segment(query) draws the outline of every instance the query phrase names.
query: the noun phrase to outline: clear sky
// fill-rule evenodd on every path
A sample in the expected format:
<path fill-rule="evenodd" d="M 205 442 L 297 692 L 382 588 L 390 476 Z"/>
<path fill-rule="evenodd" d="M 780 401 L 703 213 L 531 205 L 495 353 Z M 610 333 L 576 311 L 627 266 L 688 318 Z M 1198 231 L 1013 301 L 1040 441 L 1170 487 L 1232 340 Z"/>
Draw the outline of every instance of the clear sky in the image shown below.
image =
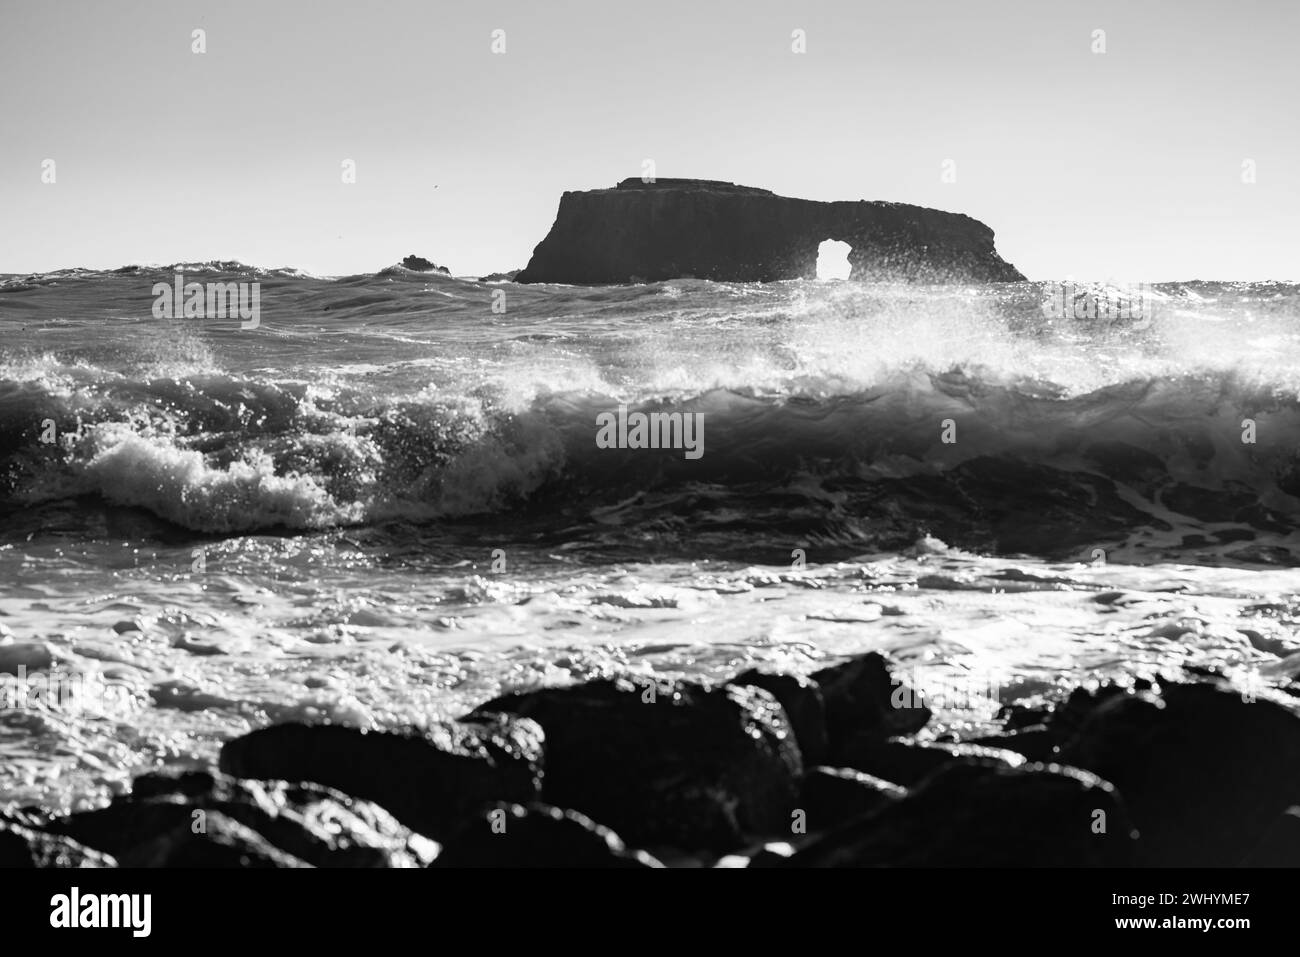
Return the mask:
<path fill-rule="evenodd" d="M 1295 51 L 1300 5 L 1292 0 L 688 0 L 509 0 L 274 0 L 203 2 L 184 0 L 0 0 L 0 272 L 224 259 L 331 274 L 372 271 L 414 252 L 467 275 L 522 266 L 552 223 L 561 191 L 610 186 L 654 160 L 657 175 L 723 179 L 812 199 L 887 199 L 964 212 L 994 227 L 1000 253 L 1031 277 L 1128 280 L 1300 278 L 1300 58 Z M 206 30 L 206 53 L 192 53 L 192 30 Z M 342 183 L 343 160 L 356 163 L 356 183 Z M 806 53 L 791 51 L 795 29 L 806 31 Z M 506 53 L 490 50 L 496 29 L 505 30 Z M 1105 53 L 1094 53 L 1094 30 L 1105 30 Z M 1253 160 L 1256 183 L 1242 182 L 1245 160 Z M 53 183 L 41 182 L 46 159 L 55 160 Z"/>

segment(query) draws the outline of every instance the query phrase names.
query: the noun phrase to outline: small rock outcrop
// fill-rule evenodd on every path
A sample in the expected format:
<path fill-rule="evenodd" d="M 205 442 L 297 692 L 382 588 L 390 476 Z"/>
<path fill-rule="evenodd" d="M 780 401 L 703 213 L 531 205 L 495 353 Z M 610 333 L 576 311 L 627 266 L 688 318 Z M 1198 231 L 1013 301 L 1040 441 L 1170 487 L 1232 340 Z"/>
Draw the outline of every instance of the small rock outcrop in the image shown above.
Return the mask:
<path fill-rule="evenodd" d="M 419 867 L 436 855 L 436 844 L 402 827 L 386 810 L 374 804 L 323 786 L 306 783 L 240 781 L 219 773 L 190 771 L 178 775 L 152 774 L 137 777 L 131 794 L 116 797 L 108 806 L 74 813 L 48 823 L 44 829 L 124 861 L 156 837 L 189 829 L 201 834 L 209 816 L 218 814 L 254 831 L 274 847 L 314 867 Z"/>
<path fill-rule="evenodd" d="M 563 193 L 554 225 L 515 280 L 524 283 L 611 284 L 693 278 L 721 281 L 761 282 L 815 277 L 819 243 L 830 238 L 850 244 L 851 280 L 939 282 L 1021 281 L 1025 277 L 996 253 L 992 228 L 965 215 L 898 203 L 874 201 L 822 202 L 779 196 L 767 190 L 708 180 L 682 179 L 626 179 L 613 188 Z"/>
<path fill-rule="evenodd" d="M 658 868 L 664 866 L 645 852 L 628 849 L 618 835 L 581 814 L 541 804 L 527 806 L 500 804 L 476 815 L 446 845 L 433 867 L 482 868 L 501 867 L 524 868 L 562 867 L 571 868 Z"/>
<path fill-rule="evenodd" d="M 379 804 L 405 825 L 438 841 L 481 805 L 494 802 L 529 803 L 537 799 L 542 777 L 543 742 L 541 729 L 531 721 L 486 714 L 476 721 L 431 723 L 427 729 L 403 733 L 359 730 L 337 725 L 280 724 L 260 729 L 226 743 L 219 758 L 221 770 L 236 777 L 318 783 Z"/>
<path fill-rule="evenodd" d="M 1061 760 L 1101 775 L 1119 789 L 1141 834 L 1139 864 L 1148 867 L 1233 867 L 1253 853 L 1269 830 L 1300 796 L 1300 723 L 1293 705 L 1276 700 L 1245 701 L 1240 693 L 1225 684 L 1207 683 L 1165 683 L 1158 693 L 1109 694 L 1085 718 L 1075 738 L 1061 750 Z"/>
<path fill-rule="evenodd" d="M 415 271 L 428 272 L 439 272 L 445 274 L 450 275 L 449 269 L 443 266 L 439 266 L 428 260 L 413 254 L 404 258 L 400 264 L 404 268 Z"/>
<path fill-rule="evenodd" d="M 659 683 L 618 679 L 504 695 L 471 714 L 502 712 L 537 721 L 545 732 L 545 772 L 542 801 L 582 812 L 637 845 L 725 851 L 742 845 L 747 835 L 787 831 L 803 768 L 798 747 L 783 708 L 769 692 L 750 686 L 729 685 L 711 688 L 683 681 Z"/>
<path fill-rule="evenodd" d="M 1075 768 L 1040 764 L 1011 767 L 997 761 L 950 764 L 899 800 L 887 802 L 880 810 L 833 830 L 796 852 L 785 865 L 796 867 L 1108 867 L 1130 865 L 1136 838 L 1116 788 L 1098 777 Z M 1095 825 L 1104 820 L 1104 831 Z"/>

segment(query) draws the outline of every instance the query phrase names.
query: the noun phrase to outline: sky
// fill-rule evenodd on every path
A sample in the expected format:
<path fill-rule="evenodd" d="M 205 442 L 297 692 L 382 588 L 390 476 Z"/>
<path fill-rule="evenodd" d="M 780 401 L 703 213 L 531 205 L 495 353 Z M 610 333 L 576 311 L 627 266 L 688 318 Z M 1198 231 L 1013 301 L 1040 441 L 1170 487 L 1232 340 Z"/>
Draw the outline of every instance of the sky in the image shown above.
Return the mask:
<path fill-rule="evenodd" d="M 0 0 L 0 272 L 231 259 L 328 275 L 375 271 L 414 252 L 465 276 L 521 267 L 552 224 L 562 191 L 609 187 L 653 162 L 656 176 L 722 179 L 814 200 L 891 200 L 965 213 L 993 227 L 999 252 L 1032 278 L 1138 281 L 1300 279 L 1300 59 L 1293 50 L 1300 8 L 1293 0 L 905 0 L 657 0 L 653 3 L 576 1 L 228 0 Z M 205 52 L 195 52 L 194 30 L 203 30 Z M 497 30 L 504 31 L 504 52 L 492 52 Z"/>

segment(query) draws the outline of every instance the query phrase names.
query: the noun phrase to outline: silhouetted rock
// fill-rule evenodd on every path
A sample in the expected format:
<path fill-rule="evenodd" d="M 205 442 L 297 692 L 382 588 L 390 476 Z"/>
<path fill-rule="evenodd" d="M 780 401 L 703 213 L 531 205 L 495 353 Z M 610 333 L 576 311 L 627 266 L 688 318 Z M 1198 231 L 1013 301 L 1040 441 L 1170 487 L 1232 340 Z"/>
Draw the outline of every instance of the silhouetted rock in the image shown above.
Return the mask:
<path fill-rule="evenodd" d="M 876 811 L 906 795 L 906 789 L 898 785 L 862 772 L 847 768 L 817 767 L 806 773 L 801 786 L 800 806 L 806 813 L 807 833 L 814 833 L 835 828 L 851 820 Z"/>
<path fill-rule="evenodd" d="M 920 745 L 896 740 L 870 741 L 855 737 L 837 756 L 846 766 L 909 788 L 942 768 L 954 763 L 983 763 L 995 761 L 1009 767 L 1016 767 L 1025 763 L 1024 757 L 1012 751 L 972 744 L 953 744 L 939 743 Z"/>
<path fill-rule="evenodd" d="M 537 800 L 542 776 L 543 734 L 534 722 L 484 713 L 474 721 L 432 723 L 426 732 L 367 732 L 336 725 L 281 724 L 261 729 L 226 743 L 221 752 L 220 769 L 234 776 L 267 780 L 312 781 L 376 802 L 413 830 L 439 841 L 458 826 L 464 818 L 482 805 L 495 802 L 528 803 Z"/>
<path fill-rule="evenodd" d="M 1112 695 L 1091 710 L 1072 742 L 1062 749 L 1062 759 L 1100 774 L 1119 788 L 1140 832 L 1141 863 L 1153 866 L 1232 867 L 1253 851 L 1270 825 L 1300 798 L 1300 720 L 1293 711 L 1271 700 L 1243 701 L 1240 693 L 1212 683 L 1188 684 L 1165 683 L 1158 693 Z"/>
<path fill-rule="evenodd" d="M 770 692 L 784 708 L 800 750 L 802 761 L 805 767 L 819 764 L 825 760 L 828 752 L 825 706 L 818 683 L 799 675 L 770 672 L 751 668 L 732 679 L 731 684 L 758 687 Z"/>
<path fill-rule="evenodd" d="M 822 836 L 795 854 L 787 864 L 796 867 L 1054 867 L 1127 866 L 1136 840 L 1114 787 L 1086 771 L 1055 765 L 1028 765 L 1017 768 L 994 762 L 949 764 L 903 798 L 868 816 Z"/>
<path fill-rule="evenodd" d="M 1016 703 L 1001 706 L 997 717 L 1002 721 L 1003 728 L 1008 731 L 1014 731 L 1027 728 L 1044 726 L 1048 713 L 1045 709 L 1024 706 Z"/>
<path fill-rule="evenodd" d="M 1021 755 L 1031 762 L 1049 762 L 1057 759 L 1056 749 L 1060 741 L 1057 735 L 1045 726 L 1037 725 L 1005 734 L 972 739 L 966 743 L 1011 751 Z"/>
<path fill-rule="evenodd" d="M 110 856 L 85 846 L 66 836 L 50 834 L 9 821 L 0 821 L 0 868 L 93 868 L 116 867 L 118 863 Z"/>
<path fill-rule="evenodd" d="M 76 838 L 80 843 L 120 856 L 138 845 L 183 826 L 200 827 L 211 813 L 218 812 L 257 832 L 278 848 L 316 867 L 421 867 L 437 853 L 432 841 L 412 833 L 378 805 L 317 784 L 306 783 L 239 781 L 222 774 L 186 772 L 177 775 L 151 774 L 137 778 L 131 795 L 118 797 L 107 807 L 76 813 L 50 823 L 46 830 Z"/>
<path fill-rule="evenodd" d="M 1272 821 L 1259 840 L 1254 850 L 1241 861 L 1241 867 L 1292 868 L 1300 867 L 1300 807 L 1291 807 Z"/>
<path fill-rule="evenodd" d="M 450 271 L 445 267 L 439 266 L 424 258 L 413 255 L 409 255 L 402 260 L 400 265 L 407 269 L 415 271 L 431 271 L 440 272 L 444 274 L 450 275 Z"/>
<path fill-rule="evenodd" d="M 480 277 L 479 281 L 484 282 L 514 281 L 521 270 L 519 269 L 515 269 L 504 272 L 496 272 Z"/>
<path fill-rule="evenodd" d="M 472 714 L 501 711 L 534 719 L 546 730 L 546 769 L 542 798 L 549 804 L 582 811 L 640 846 L 667 845 L 690 849 L 728 850 L 741 844 L 746 834 L 787 833 L 802 765 L 784 710 L 769 693 L 758 688 L 729 685 L 712 688 L 681 681 L 660 684 L 619 679 L 506 695 L 487 703 Z"/>
<path fill-rule="evenodd" d="M 892 736 L 910 734 L 924 727 L 932 714 L 919 695 L 892 675 L 888 661 L 878 653 L 873 652 L 853 657 L 842 663 L 819 670 L 810 676 L 820 689 L 825 704 L 831 763 L 844 764 L 837 756 L 851 746 L 856 747 L 862 742 L 882 741 Z"/>
<path fill-rule="evenodd" d="M 795 850 L 794 846 L 788 842 L 774 841 L 765 844 L 753 851 L 749 856 L 745 866 L 752 868 L 767 868 L 787 866 Z M 714 866 L 720 866 L 724 862 L 720 862 Z"/>
<path fill-rule="evenodd" d="M 661 863 L 645 852 L 629 850 L 617 834 L 577 812 L 539 804 L 527 806 L 504 804 L 482 811 L 449 840 L 432 867 L 549 867 L 618 868 L 663 867 Z"/>
<path fill-rule="evenodd" d="M 142 774 L 133 779 L 130 798 L 137 801 L 160 796 L 183 797 L 197 797 L 210 795 L 217 786 L 218 780 L 225 780 L 223 776 L 207 770 L 190 769 L 179 771 L 161 771 Z"/>
<path fill-rule="evenodd" d="M 197 832 L 189 825 L 183 825 L 148 840 L 126 852 L 120 859 L 122 867 L 167 868 L 303 868 L 309 865 L 271 845 L 262 835 L 218 812 L 207 814 L 202 832 Z"/>
<path fill-rule="evenodd" d="M 1113 698 L 1130 694 L 1132 689 L 1116 684 L 1106 684 L 1094 689 L 1075 687 L 1063 702 L 1059 703 L 1046 714 L 1045 726 L 1063 743 L 1074 737 L 1094 710 L 1101 704 Z"/>
<path fill-rule="evenodd" d="M 1017 281 L 1025 277 L 996 254 L 992 229 L 965 215 L 889 202 L 821 202 L 777 196 L 770 191 L 711 180 L 660 179 L 653 183 L 628 178 L 614 188 L 563 193 L 554 225 L 516 281 L 591 284 L 656 281 L 684 277 L 729 281 L 771 281 L 815 277 L 819 243 L 828 239 L 847 241 L 853 280 L 948 282 Z"/>

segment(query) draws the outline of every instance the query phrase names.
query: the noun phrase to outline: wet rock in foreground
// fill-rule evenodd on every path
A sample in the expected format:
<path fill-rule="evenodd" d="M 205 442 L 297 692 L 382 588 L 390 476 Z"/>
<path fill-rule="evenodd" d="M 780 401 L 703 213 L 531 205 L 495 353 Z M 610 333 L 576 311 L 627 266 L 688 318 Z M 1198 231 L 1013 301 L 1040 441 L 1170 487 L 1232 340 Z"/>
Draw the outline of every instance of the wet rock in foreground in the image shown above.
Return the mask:
<path fill-rule="evenodd" d="M 1279 868 L 1291 868 L 1300 867 L 1300 807 L 1291 807 L 1272 822 L 1263 834 L 1254 850 L 1240 864 L 1244 867 Z"/>
<path fill-rule="evenodd" d="M 993 761 L 978 764 L 950 764 L 903 798 L 872 815 L 825 834 L 791 857 L 785 866 L 802 867 L 1076 867 L 1125 866 L 1130 862 L 1134 840 L 1128 820 L 1114 788 L 1094 775 L 1059 765 L 1031 765 L 1015 768 Z"/>
<path fill-rule="evenodd" d="M 1031 726 L 1005 734 L 973 739 L 965 743 L 1001 749 L 1017 753 L 1032 762 L 1051 762 L 1059 759 L 1057 755 L 1057 747 L 1060 742 L 1056 734 L 1044 726 Z"/>
<path fill-rule="evenodd" d="M 772 694 L 784 709 L 800 749 L 801 757 L 805 767 L 817 765 L 826 759 L 828 752 L 825 703 L 819 686 L 812 680 L 799 675 L 773 672 L 751 668 L 732 679 L 730 684 L 762 688 Z"/>
<path fill-rule="evenodd" d="M 1198 867 L 1233 867 L 1254 850 L 1271 824 L 1300 798 L 1300 717 L 1273 700 L 1244 701 L 1240 692 L 1212 683 L 1163 685 L 1158 695 L 1150 692 L 1110 696 L 1088 714 L 1074 739 L 1062 751 L 1062 759 L 1103 776 L 1119 789 L 1141 834 L 1139 863 L 1149 866 Z"/>
<path fill-rule="evenodd" d="M 110 868 L 118 865 L 111 856 L 85 846 L 66 836 L 50 834 L 9 821 L 1 821 L 0 826 L 0 868 Z"/>
<path fill-rule="evenodd" d="M 546 769 L 542 800 L 552 805 L 581 811 L 640 846 L 666 845 L 689 849 L 727 850 L 742 845 L 747 834 L 788 833 L 802 762 L 784 710 L 766 690 L 744 686 L 708 687 L 683 681 L 658 684 L 620 679 L 507 695 L 489 702 L 471 714 L 505 712 L 536 720 L 546 732 Z"/>
<path fill-rule="evenodd" d="M 818 832 L 837 827 L 849 821 L 877 811 L 906 796 L 906 789 L 888 781 L 848 768 L 818 767 L 809 771 L 803 779 L 800 797 L 800 808 L 806 812 L 806 824 L 808 832 Z"/>
<path fill-rule="evenodd" d="M 450 839 L 432 867 L 492 867 L 542 868 L 546 867 L 619 868 L 663 867 L 661 863 L 645 852 L 629 850 L 617 834 L 579 813 L 539 804 L 524 806 L 504 804 L 485 809 Z"/>
<path fill-rule="evenodd" d="M 217 811 L 206 815 L 202 831 L 196 833 L 191 825 L 185 824 L 150 839 L 126 852 L 120 859 L 122 867 L 163 868 L 305 868 L 309 865 L 273 846 L 261 835 Z"/>
<path fill-rule="evenodd" d="M 543 734 L 534 722 L 484 713 L 473 721 L 433 723 L 426 731 L 396 732 L 364 731 L 337 725 L 280 724 L 255 731 L 226 743 L 221 752 L 220 769 L 230 775 L 254 779 L 316 782 L 377 803 L 411 829 L 430 838 L 442 839 L 483 804 L 499 802 L 526 803 L 537 800 L 542 774 Z"/>
<path fill-rule="evenodd" d="M 219 773 L 193 771 L 176 774 L 148 774 L 136 779 L 131 795 L 117 798 L 106 807 L 72 814 L 48 824 L 50 832 L 68 835 L 86 845 L 120 856 L 138 845 L 180 827 L 201 825 L 212 812 L 220 813 L 256 832 L 277 848 L 316 867 L 421 867 L 436 854 L 436 844 L 400 825 L 387 811 L 375 804 L 320 785 L 306 783 L 239 781 Z"/>
<path fill-rule="evenodd" d="M 838 756 L 846 766 L 895 784 L 910 787 L 942 768 L 954 763 L 977 763 L 995 761 L 1009 767 L 1017 767 L 1025 763 L 1025 757 L 1009 750 L 972 744 L 957 744 L 939 743 L 922 745 L 909 743 L 895 739 L 879 742 L 851 739 Z"/>
<path fill-rule="evenodd" d="M 923 728 L 932 715 L 920 695 L 892 674 L 888 660 L 879 653 L 870 652 L 815 672 L 810 676 L 820 689 L 824 700 L 831 762 L 841 765 L 840 755 L 850 740 L 869 741 L 910 734 Z"/>

